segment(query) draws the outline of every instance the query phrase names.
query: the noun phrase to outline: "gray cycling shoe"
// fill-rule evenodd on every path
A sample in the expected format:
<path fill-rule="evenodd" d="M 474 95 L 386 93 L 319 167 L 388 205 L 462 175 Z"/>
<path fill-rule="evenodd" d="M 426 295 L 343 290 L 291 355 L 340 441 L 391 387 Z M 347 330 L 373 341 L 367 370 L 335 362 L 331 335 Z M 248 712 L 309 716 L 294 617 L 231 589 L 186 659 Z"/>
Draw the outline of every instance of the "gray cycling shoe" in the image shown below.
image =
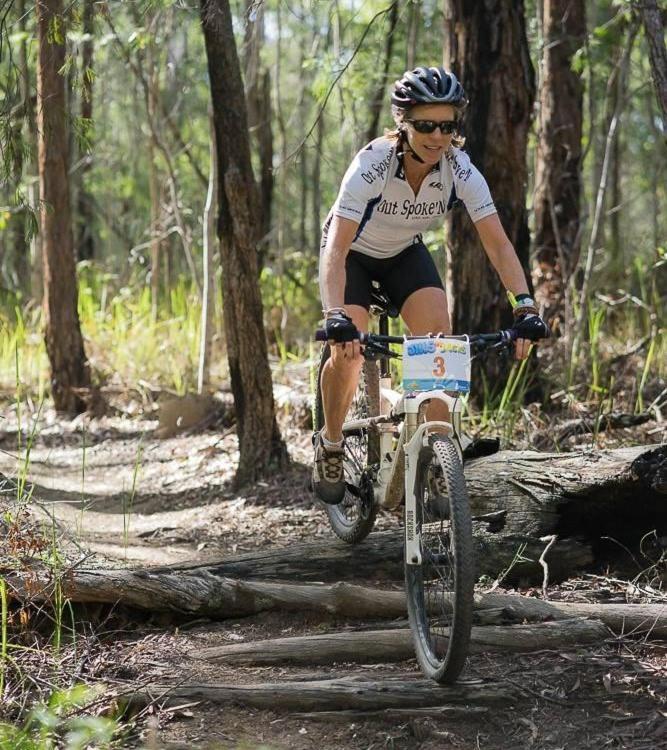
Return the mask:
<path fill-rule="evenodd" d="M 342 501 L 345 495 L 344 466 L 344 450 L 343 446 L 331 448 L 325 447 L 322 441 L 321 433 L 317 432 L 313 438 L 315 450 L 312 478 L 312 485 L 315 495 L 323 502 L 327 504 L 336 505 Z"/>

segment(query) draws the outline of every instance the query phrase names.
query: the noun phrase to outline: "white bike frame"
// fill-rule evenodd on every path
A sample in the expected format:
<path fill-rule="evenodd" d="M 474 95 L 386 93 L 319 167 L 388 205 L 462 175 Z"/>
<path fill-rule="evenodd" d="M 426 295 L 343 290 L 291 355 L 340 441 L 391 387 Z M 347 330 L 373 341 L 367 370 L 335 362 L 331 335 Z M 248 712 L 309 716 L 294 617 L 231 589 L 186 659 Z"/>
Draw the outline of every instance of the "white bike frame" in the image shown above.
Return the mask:
<path fill-rule="evenodd" d="M 366 427 L 380 430 L 380 467 L 376 482 L 378 494 L 381 498 L 393 489 L 393 483 L 400 474 L 394 471 L 394 463 L 398 458 L 402 443 L 405 465 L 404 480 L 405 502 L 405 560 L 408 565 L 420 565 L 422 561 L 421 554 L 421 541 L 416 522 L 416 500 L 415 488 L 418 459 L 421 448 L 428 445 L 429 436 L 435 433 L 451 436 L 461 459 L 462 449 L 460 437 L 461 399 L 450 395 L 445 390 L 434 390 L 415 393 L 402 394 L 390 388 L 390 378 L 382 378 L 380 384 L 381 418 L 359 419 L 344 424 L 343 431 Z M 448 408 L 452 422 L 438 421 L 428 421 L 418 425 L 418 415 L 423 404 L 435 400 L 443 402 Z M 393 447 L 395 425 L 397 418 L 403 421 L 398 448 Z"/>

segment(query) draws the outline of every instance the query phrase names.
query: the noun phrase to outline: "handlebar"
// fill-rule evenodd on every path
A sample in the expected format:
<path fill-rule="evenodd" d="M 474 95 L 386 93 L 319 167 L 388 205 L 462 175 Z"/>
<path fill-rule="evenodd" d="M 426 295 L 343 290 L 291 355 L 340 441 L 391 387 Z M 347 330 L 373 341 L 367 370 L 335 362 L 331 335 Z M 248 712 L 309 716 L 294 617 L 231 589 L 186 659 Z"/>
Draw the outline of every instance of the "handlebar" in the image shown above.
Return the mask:
<path fill-rule="evenodd" d="M 514 329 L 508 329 L 499 331 L 495 333 L 479 334 L 470 335 L 469 340 L 471 347 L 474 351 L 482 351 L 490 347 L 505 348 L 510 346 L 518 337 L 518 332 Z M 368 346 L 382 350 L 388 353 L 387 345 L 392 344 L 404 344 L 405 338 L 401 336 L 390 336 L 371 333 L 365 333 L 361 332 L 359 336 L 359 341 L 361 345 Z M 315 334 L 315 341 L 326 342 L 328 339 L 325 329 L 318 329 Z"/>

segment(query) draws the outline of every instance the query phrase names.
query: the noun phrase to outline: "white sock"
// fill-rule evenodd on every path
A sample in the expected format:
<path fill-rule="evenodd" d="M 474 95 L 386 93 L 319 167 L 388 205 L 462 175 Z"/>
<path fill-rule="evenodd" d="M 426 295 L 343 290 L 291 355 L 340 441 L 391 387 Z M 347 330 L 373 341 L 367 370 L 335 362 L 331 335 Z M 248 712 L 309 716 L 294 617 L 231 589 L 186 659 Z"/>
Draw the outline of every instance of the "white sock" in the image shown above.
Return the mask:
<path fill-rule="evenodd" d="M 343 441 L 342 437 L 339 441 L 331 441 L 326 438 L 322 431 L 321 436 L 322 442 L 325 448 L 341 448 L 343 445 Z"/>

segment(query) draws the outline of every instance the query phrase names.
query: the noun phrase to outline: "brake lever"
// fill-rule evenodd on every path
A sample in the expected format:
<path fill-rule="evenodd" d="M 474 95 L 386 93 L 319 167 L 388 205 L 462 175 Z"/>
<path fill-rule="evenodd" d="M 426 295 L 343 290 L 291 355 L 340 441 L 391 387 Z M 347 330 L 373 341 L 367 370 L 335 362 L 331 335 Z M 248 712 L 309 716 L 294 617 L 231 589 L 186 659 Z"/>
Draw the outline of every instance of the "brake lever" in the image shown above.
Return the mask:
<path fill-rule="evenodd" d="M 377 353 L 390 358 L 401 358 L 401 356 L 390 349 L 389 348 L 379 344 L 369 342 L 364 345 L 364 356 L 366 357 L 365 352 L 369 350 L 373 353 Z"/>

